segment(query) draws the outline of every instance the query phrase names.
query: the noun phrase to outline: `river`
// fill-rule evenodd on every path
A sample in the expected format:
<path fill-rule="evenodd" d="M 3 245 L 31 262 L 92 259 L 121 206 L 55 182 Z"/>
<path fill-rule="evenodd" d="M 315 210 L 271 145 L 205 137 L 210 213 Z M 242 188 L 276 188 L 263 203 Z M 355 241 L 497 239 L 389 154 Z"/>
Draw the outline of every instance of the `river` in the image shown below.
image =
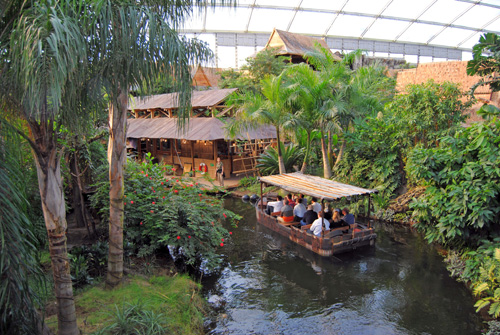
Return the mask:
<path fill-rule="evenodd" d="M 463 285 L 450 278 L 441 257 L 434 248 L 426 243 L 420 235 L 407 228 L 374 222 L 378 237 L 375 247 L 329 258 L 323 258 L 291 242 L 257 223 L 254 207 L 237 199 L 227 199 L 225 206 L 244 217 L 237 228 L 229 227 L 233 238 L 221 249 L 228 263 L 220 275 L 204 280 L 204 294 L 208 300 L 218 305 L 207 319 L 208 334 L 425 334 L 479 334 L 481 330 L 481 318 L 474 312 L 472 295 Z"/>

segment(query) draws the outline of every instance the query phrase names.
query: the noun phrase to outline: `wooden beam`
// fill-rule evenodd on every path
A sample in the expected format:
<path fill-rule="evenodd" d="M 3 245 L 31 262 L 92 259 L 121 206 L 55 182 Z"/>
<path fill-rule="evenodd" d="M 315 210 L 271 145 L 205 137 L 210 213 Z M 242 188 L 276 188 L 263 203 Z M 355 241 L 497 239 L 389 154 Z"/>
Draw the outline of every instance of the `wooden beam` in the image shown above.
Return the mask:
<path fill-rule="evenodd" d="M 195 165 L 194 156 L 194 141 L 190 141 L 191 145 L 191 157 L 192 163 L 192 167 L 193 169 Z"/>

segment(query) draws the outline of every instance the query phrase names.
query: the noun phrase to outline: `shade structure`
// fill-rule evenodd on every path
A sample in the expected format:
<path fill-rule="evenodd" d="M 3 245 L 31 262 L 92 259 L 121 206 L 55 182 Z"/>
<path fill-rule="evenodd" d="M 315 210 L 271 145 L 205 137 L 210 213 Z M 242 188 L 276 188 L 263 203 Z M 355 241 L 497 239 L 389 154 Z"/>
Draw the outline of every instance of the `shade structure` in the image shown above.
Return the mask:
<path fill-rule="evenodd" d="M 315 176 L 303 174 L 299 172 L 284 174 L 260 177 L 260 182 L 276 186 L 293 193 L 299 193 L 325 200 L 332 201 L 351 196 L 366 195 L 373 193 L 378 193 L 378 190 L 374 190 L 366 189 L 347 184 L 345 184 Z"/>
<path fill-rule="evenodd" d="M 178 102 L 178 93 L 168 93 L 166 94 L 154 95 L 142 98 L 137 98 L 130 100 L 128 108 L 130 110 L 142 110 L 165 109 L 176 109 L 179 107 Z M 220 103 L 226 99 L 229 95 L 238 89 L 212 89 L 214 90 L 196 91 L 192 91 L 191 102 L 192 108 L 199 108 L 203 107 L 206 108 L 218 105 Z"/>
<path fill-rule="evenodd" d="M 127 119 L 127 138 L 141 138 L 164 139 L 168 138 L 190 140 L 209 140 L 230 139 L 226 134 L 224 128 L 225 124 L 220 119 L 211 117 L 209 118 L 191 118 L 185 128 L 185 131 L 180 131 L 177 125 L 178 119 L 174 118 L 135 119 Z M 276 129 L 272 126 L 263 125 L 256 129 L 249 129 L 245 132 L 236 136 L 236 139 L 250 140 L 276 138 Z"/>

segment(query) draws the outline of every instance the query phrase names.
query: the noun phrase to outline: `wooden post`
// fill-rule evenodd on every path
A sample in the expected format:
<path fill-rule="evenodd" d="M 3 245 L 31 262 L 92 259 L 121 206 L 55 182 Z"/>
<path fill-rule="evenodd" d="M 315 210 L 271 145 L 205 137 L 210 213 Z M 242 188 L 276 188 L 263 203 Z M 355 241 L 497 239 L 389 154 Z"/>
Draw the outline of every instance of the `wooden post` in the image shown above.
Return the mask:
<path fill-rule="evenodd" d="M 172 164 L 173 167 L 174 164 L 174 150 L 173 146 L 176 144 L 175 139 L 166 139 L 169 141 L 170 147 L 170 152 Z"/>
<path fill-rule="evenodd" d="M 263 206 L 263 184 L 260 180 L 260 199 L 261 211 L 264 211 Z"/>
<path fill-rule="evenodd" d="M 213 160 L 216 161 L 217 157 L 217 140 L 213 140 L 212 142 L 213 150 Z"/>
<path fill-rule="evenodd" d="M 370 228 L 370 222 L 371 206 L 371 194 L 368 194 L 368 224 L 368 228 Z"/>
<path fill-rule="evenodd" d="M 195 165 L 194 154 L 194 141 L 190 141 L 191 143 L 191 156 L 192 164 L 192 168 L 193 170 Z"/>

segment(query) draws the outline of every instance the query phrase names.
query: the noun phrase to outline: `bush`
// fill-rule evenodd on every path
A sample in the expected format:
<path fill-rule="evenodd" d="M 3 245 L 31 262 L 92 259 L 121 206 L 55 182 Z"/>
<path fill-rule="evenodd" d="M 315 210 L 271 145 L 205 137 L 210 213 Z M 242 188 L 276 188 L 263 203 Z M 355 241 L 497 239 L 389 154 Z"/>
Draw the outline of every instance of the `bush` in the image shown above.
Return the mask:
<path fill-rule="evenodd" d="M 225 241 L 230 237 L 230 233 L 222 227 L 221 222 L 226 219 L 233 222 L 241 218 L 232 212 L 224 209 L 222 199 L 210 196 L 189 178 L 175 179 L 164 178 L 165 169 L 172 169 L 168 166 L 164 167 L 152 163 L 152 156 L 147 156 L 145 162 L 141 163 L 129 160 L 126 167 L 125 180 L 125 200 L 124 243 L 126 253 L 140 257 L 150 256 L 161 250 L 169 250 L 173 257 L 179 257 L 188 265 L 199 266 L 203 260 L 208 271 L 217 268 L 221 260 L 216 248 L 223 247 Z M 92 196 L 92 204 L 101 210 L 103 217 L 107 217 L 109 210 L 109 183 L 101 183 L 98 192 Z"/>
<path fill-rule="evenodd" d="M 256 184 L 258 184 L 258 180 L 257 177 L 244 177 L 240 180 L 239 185 L 240 187 L 247 188 Z"/>
<path fill-rule="evenodd" d="M 257 167 L 263 175 L 271 175 L 279 173 L 278 151 L 277 148 L 269 147 L 257 160 Z M 286 172 L 289 172 L 293 171 L 293 166 L 299 164 L 303 158 L 303 150 L 297 146 L 293 144 L 286 146 L 280 143 L 284 164 Z"/>

